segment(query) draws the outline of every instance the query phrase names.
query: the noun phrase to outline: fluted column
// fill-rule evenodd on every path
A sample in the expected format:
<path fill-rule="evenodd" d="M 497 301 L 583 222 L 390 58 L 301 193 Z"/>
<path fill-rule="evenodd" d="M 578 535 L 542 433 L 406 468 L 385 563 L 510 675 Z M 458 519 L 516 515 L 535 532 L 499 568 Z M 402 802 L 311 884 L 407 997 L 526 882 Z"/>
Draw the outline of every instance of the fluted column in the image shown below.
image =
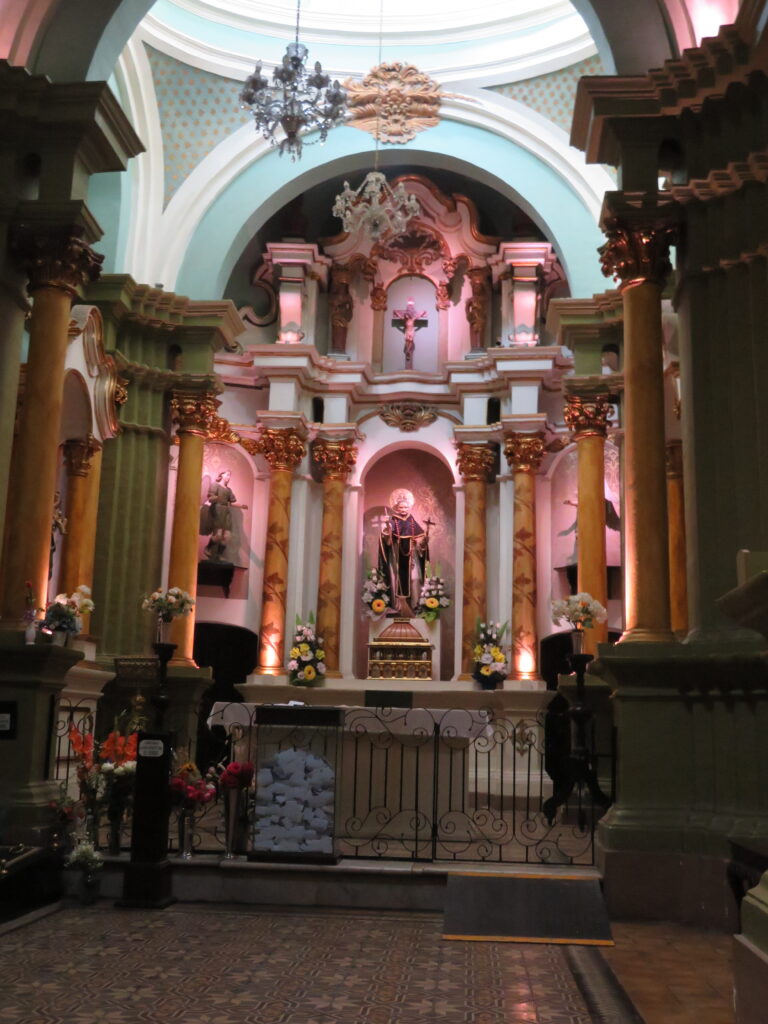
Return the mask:
<path fill-rule="evenodd" d="M 67 493 L 66 514 L 68 529 L 62 540 L 62 548 L 59 572 L 58 591 L 70 594 L 80 585 L 92 586 L 101 465 L 102 445 L 91 435 L 84 439 L 71 439 L 64 444 L 64 456 L 67 475 Z M 84 616 L 83 632 L 88 633 L 87 621 Z"/>
<path fill-rule="evenodd" d="M 535 475 L 544 453 L 544 442 L 541 434 L 514 433 L 505 439 L 504 452 L 514 477 L 513 568 L 512 633 L 512 678 L 518 681 L 538 679 L 538 645 L 536 623 L 536 530 Z"/>
<path fill-rule="evenodd" d="M 670 625 L 669 572 L 665 454 L 665 424 L 663 380 L 661 302 L 663 283 L 670 269 L 668 254 L 674 233 L 660 211 L 624 207 L 620 216 L 604 216 L 603 227 L 609 241 L 600 250 L 604 274 L 620 278 L 624 309 L 624 427 L 625 447 L 624 480 L 625 563 L 625 630 L 621 641 L 661 642 L 674 640 Z"/>
<path fill-rule="evenodd" d="M 605 440 L 611 405 L 607 395 L 582 396 L 569 393 L 565 410 L 565 421 L 577 446 L 578 501 L 577 516 L 578 546 L 578 591 L 588 593 L 605 607 L 607 602 L 606 533 L 604 463 Z M 597 644 L 608 639 L 607 621 L 585 631 L 585 652 L 597 654 Z"/>
<path fill-rule="evenodd" d="M 323 641 L 327 674 L 333 676 L 339 676 L 339 658 L 341 611 L 343 512 L 346 481 L 357 459 L 357 449 L 350 440 L 318 440 L 313 447 L 313 458 L 323 469 L 323 515 L 317 603 L 317 630 Z"/>
<path fill-rule="evenodd" d="M 688 631 L 687 556 L 686 540 L 682 445 L 681 441 L 670 441 L 666 447 L 666 462 L 667 484 L 670 605 L 671 628 L 678 638 L 684 638 Z"/>
<path fill-rule="evenodd" d="M 179 452 L 168 573 L 168 585 L 178 587 L 195 597 L 197 588 L 200 500 L 204 445 L 219 404 L 212 392 L 178 391 L 171 394 L 171 408 L 179 440 Z M 170 641 L 178 646 L 173 661 L 193 664 L 195 613 L 194 609 L 189 615 L 175 618 L 170 629 Z"/>
<path fill-rule="evenodd" d="M 34 300 L 29 325 L 29 351 L 26 369 L 24 399 L 21 411 L 14 458 L 15 478 L 10 484 L 6 521 L 0 617 L 10 624 L 21 621 L 25 602 L 25 581 L 30 580 L 36 600 L 42 603 L 46 595 L 49 569 L 51 520 L 58 469 L 58 447 L 71 302 L 81 285 L 98 277 L 103 257 L 94 253 L 80 237 L 65 230 L 59 235 L 47 237 L 19 234 L 16 240 L 16 253 L 29 275 L 28 289 Z"/>
<path fill-rule="evenodd" d="M 293 429 L 265 429 L 251 450 L 264 456 L 271 468 L 266 545 L 265 549 L 261 621 L 259 639 L 258 672 L 268 675 L 279 675 L 284 664 L 286 600 L 287 593 L 291 495 L 293 472 L 306 454 L 304 442 Z"/>
<path fill-rule="evenodd" d="M 487 577 L 486 530 L 487 479 L 494 463 L 494 451 L 485 444 L 458 443 L 457 448 L 457 463 L 464 484 L 465 506 L 462 613 L 462 674 L 471 673 L 474 660 L 473 650 L 476 640 L 477 622 L 486 620 Z"/>

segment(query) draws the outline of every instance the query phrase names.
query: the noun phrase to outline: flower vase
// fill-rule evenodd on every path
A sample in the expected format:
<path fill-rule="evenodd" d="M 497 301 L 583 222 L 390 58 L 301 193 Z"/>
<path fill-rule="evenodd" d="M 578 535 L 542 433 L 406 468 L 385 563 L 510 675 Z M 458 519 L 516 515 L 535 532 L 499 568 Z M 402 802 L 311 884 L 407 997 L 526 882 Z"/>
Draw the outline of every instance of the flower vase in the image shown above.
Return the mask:
<path fill-rule="evenodd" d="M 52 634 L 52 643 L 56 646 L 65 647 L 68 645 L 69 633 L 64 630 L 55 629 Z"/>
<path fill-rule="evenodd" d="M 82 905 L 93 905 L 98 899 L 100 887 L 100 879 L 97 871 L 85 869 L 81 871 L 80 894 L 80 900 Z"/>
<path fill-rule="evenodd" d="M 183 808 L 180 813 L 178 826 L 179 832 L 179 855 L 182 860 L 192 860 L 193 853 L 194 812 L 190 809 Z"/>
<path fill-rule="evenodd" d="M 579 628 L 574 628 L 572 631 L 572 652 L 575 654 L 583 654 L 584 650 L 585 634 L 583 629 Z"/>
<path fill-rule="evenodd" d="M 225 849 L 226 847 L 225 859 L 234 859 L 239 852 L 240 827 L 244 814 L 244 799 L 246 790 L 238 786 L 225 790 L 224 797 Z"/>
<path fill-rule="evenodd" d="M 26 625 L 25 630 L 25 645 L 31 645 L 35 644 L 37 635 L 37 626 L 35 622 L 31 622 Z"/>

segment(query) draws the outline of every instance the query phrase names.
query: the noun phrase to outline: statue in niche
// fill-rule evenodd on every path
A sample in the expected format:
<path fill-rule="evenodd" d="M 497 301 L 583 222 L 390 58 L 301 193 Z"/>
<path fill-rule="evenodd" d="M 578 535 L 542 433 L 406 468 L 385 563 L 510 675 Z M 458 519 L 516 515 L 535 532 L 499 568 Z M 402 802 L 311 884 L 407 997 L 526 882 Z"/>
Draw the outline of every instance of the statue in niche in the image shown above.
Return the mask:
<path fill-rule="evenodd" d="M 234 493 L 229 486 L 231 472 L 227 469 L 220 472 L 209 487 L 206 501 L 201 510 L 200 533 L 204 535 L 210 534 L 210 538 L 204 550 L 205 558 L 210 561 L 224 562 L 226 549 L 232 534 L 232 508 L 247 509 L 248 505 L 237 503 Z"/>
<path fill-rule="evenodd" d="M 55 553 L 57 548 L 56 539 L 57 532 L 62 537 L 67 534 L 68 521 L 64 514 L 61 493 L 57 490 L 54 495 L 51 526 L 49 565 L 49 569 L 48 578 L 51 579 L 53 574 L 53 562 Z"/>
<path fill-rule="evenodd" d="M 427 326 L 426 311 L 416 312 L 413 298 L 408 298 L 405 310 L 394 310 L 392 326 L 404 333 L 405 370 L 413 370 L 413 357 L 415 349 L 415 334 L 417 330 Z"/>
<path fill-rule="evenodd" d="M 405 488 L 397 488 L 390 496 L 390 505 L 380 531 L 379 542 L 378 568 L 388 582 L 390 590 L 390 610 L 387 615 L 410 618 L 414 617 L 424 579 L 426 562 L 429 558 L 429 528 L 432 524 L 431 520 L 426 521 L 426 532 L 411 513 L 415 503 L 413 494 Z"/>

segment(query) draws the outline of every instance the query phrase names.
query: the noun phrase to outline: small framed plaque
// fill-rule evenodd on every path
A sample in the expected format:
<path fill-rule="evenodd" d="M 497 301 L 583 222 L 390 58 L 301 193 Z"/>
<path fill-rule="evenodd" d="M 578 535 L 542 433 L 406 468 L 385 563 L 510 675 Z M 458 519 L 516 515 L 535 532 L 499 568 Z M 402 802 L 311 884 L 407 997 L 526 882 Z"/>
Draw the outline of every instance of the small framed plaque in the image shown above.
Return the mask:
<path fill-rule="evenodd" d="M 18 706 L 16 701 L 0 701 L 0 740 L 15 740 L 17 737 L 18 715 Z"/>

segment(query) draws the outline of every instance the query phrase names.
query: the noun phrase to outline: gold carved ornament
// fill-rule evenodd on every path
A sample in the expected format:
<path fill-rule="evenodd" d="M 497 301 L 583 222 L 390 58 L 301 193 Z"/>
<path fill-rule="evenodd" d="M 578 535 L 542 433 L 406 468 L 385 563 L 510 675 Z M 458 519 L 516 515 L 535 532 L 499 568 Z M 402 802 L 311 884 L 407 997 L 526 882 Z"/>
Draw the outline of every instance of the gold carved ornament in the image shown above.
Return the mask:
<path fill-rule="evenodd" d="M 440 124 L 439 112 L 443 94 L 439 84 L 411 64 L 395 62 L 381 64 L 374 68 L 360 81 L 349 79 L 344 83 L 348 99 L 348 124 L 369 133 L 381 143 L 401 144 L 410 141 L 417 133 Z"/>
<path fill-rule="evenodd" d="M 306 447 L 300 436 L 294 431 L 290 429 L 264 429 L 259 438 L 252 441 L 245 447 L 252 455 L 259 454 L 263 456 L 269 464 L 272 470 L 285 471 L 293 471 L 306 454 Z"/>
<path fill-rule="evenodd" d="M 178 434 L 187 434 L 208 437 L 220 403 L 212 392 L 182 392 L 174 391 L 171 396 L 170 406 L 173 420 L 177 425 Z"/>
<path fill-rule="evenodd" d="M 413 225 L 407 231 L 384 242 L 377 242 L 372 251 L 375 256 L 386 261 L 400 264 L 407 273 L 417 274 L 423 272 L 426 268 L 442 259 L 450 258 L 450 252 L 444 239 L 437 233 L 421 225 Z"/>
<path fill-rule="evenodd" d="M 604 229 L 607 239 L 606 243 L 597 249 L 604 276 L 618 278 L 623 286 L 644 282 L 655 283 L 662 287 L 672 269 L 668 249 L 677 241 L 677 228 L 664 226 L 631 229 L 624 225 L 615 217 L 606 222 Z"/>
<path fill-rule="evenodd" d="M 370 295 L 370 300 L 371 306 L 374 311 L 386 311 L 388 303 L 387 291 L 379 282 L 372 287 Z"/>
<path fill-rule="evenodd" d="M 102 447 L 101 443 L 89 434 L 85 439 L 68 439 L 63 446 L 67 475 L 70 476 L 88 477 L 91 467 L 92 458 Z"/>
<path fill-rule="evenodd" d="M 343 440 L 337 441 L 320 440 L 314 443 L 312 452 L 313 458 L 322 468 L 326 479 L 331 480 L 346 480 L 356 463 L 357 457 L 357 449 L 352 442 Z"/>
<path fill-rule="evenodd" d="M 486 444 L 472 444 L 461 442 L 457 446 L 457 460 L 459 471 L 464 481 L 486 481 L 495 461 L 495 451 Z"/>
<path fill-rule="evenodd" d="M 14 231 L 11 242 L 11 254 L 15 261 L 28 275 L 28 291 L 32 292 L 43 287 L 61 289 L 74 298 L 82 286 L 99 278 L 104 256 L 94 252 L 83 239 L 68 231 L 50 235 L 37 234 L 21 225 Z"/>
<path fill-rule="evenodd" d="M 564 413 L 564 419 L 567 426 L 574 436 L 575 440 L 591 436 L 605 437 L 612 412 L 612 406 L 606 395 L 599 395 L 586 398 L 575 395 L 567 395 Z"/>
<path fill-rule="evenodd" d="M 429 425 L 437 420 L 437 414 L 426 406 L 419 403 L 388 403 L 381 406 L 378 414 L 386 424 L 408 433 L 416 431 L 422 427 Z"/>
<path fill-rule="evenodd" d="M 531 434 L 515 433 L 507 436 L 505 440 L 504 451 L 508 464 L 514 471 L 534 472 L 539 468 L 545 449 L 543 434 Z"/>
<path fill-rule="evenodd" d="M 214 414 L 211 420 L 208 433 L 208 441 L 235 444 L 241 443 L 241 438 L 238 432 L 233 429 L 227 419 Z"/>

